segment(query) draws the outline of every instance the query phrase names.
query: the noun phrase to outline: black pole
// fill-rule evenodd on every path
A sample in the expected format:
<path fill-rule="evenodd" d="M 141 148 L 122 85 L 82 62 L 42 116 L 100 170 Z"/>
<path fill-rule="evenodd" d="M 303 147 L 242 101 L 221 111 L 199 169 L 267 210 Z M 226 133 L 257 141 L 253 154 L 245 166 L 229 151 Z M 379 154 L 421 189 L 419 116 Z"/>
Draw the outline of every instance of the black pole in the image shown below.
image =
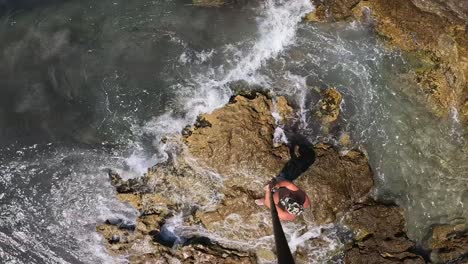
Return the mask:
<path fill-rule="evenodd" d="M 295 262 L 291 252 L 280 221 L 276 208 L 273 197 L 274 194 L 273 189 L 275 181 L 272 182 L 269 187 L 270 189 L 270 205 L 271 213 L 272 217 L 273 229 L 275 240 L 277 255 L 278 260 L 278 264 L 294 264 Z"/>

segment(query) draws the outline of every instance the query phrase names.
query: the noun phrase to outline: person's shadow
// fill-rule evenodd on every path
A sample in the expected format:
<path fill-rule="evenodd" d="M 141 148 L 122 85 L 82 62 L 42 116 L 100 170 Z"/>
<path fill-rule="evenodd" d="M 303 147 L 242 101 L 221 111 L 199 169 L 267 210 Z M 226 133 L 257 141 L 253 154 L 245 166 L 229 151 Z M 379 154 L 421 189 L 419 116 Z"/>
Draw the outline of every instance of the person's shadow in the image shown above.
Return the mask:
<path fill-rule="evenodd" d="M 315 159 L 315 152 L 313 146 L 304 136 L 297 134 L 288 135 L 289 142 L 288 147 L 290 148 L 291 158 L 285 165 L 278 176 L 292 182 L 296 179 L 310 167 L 314 163 Z"/>

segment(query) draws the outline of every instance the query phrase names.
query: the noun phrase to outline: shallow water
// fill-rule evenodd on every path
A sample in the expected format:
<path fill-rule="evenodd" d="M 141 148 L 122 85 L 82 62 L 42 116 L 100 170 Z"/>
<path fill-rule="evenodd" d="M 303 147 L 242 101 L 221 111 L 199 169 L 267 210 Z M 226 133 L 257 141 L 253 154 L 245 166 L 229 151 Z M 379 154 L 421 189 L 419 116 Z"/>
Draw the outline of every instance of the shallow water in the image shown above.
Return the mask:
<path fill-rule="evenodd" d="M 80 1 L 72 0 L 34 6 L 26 10 L 16 9 L 1 16 L 0 39 L 1 54 L 0 75 L 0 145 L 2 149 L 0 159 L 0 258 L 7 263 L 110 263 L 117 261 L 106 254 L 100 237 L 94 231 L 95 225 L 110 217 L 119 217 L 132 222 L 137 212 L 115 200 L 105 169 L 112 168 L 120 170 L 125 177 L 135 177 L 166 156 L 159 141 L 165 134 L 177 132 L 192 122 L 200 112 L 210 111 L 225 104 L 232 93 L 228 85 L 234 81 L 243 80 L 289 97 L 299 109 L 298 118 L 302 132 L 312 141 L 323 139 L 333 141 L 343 132 L 350 133 L 356 146 L 361 145 L 367 152 L 376 175 L 377 197 L 397 202 L 407 209 L 408 228 L 412 237 L 421 238 L 430 224 L 451 221 L 466 217 L 468 198 L 466 131 L 454 119 L 438 120 L 426 112 L 424 106 L 402 95 L 401 87 L 415 85 L 398 81 L 397 74 L 409 70 L 399 53 L 385 50 L 366 24 L 344 23 L 313 25 L 301 23 L 301 15 L 313 8 L 307 0 L 285 5 L 281 0 L 221 9 L 206 9 L 194 7 L 183 1 Z M 342 116 L 327 136 L 313 118 L 312 108 L 318 101 L 317 90 L 335 85 L 343 94 Z"/>

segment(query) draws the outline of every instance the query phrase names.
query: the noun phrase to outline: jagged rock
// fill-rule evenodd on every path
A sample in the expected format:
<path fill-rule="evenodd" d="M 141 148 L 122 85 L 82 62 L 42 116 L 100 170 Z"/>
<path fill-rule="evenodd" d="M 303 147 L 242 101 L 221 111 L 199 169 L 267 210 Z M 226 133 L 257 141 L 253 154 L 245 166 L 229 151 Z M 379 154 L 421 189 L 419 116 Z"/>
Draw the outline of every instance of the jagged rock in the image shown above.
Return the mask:
<path fill-rule="evenodd" d="M 229 187 L 235 185 L 258 193 L 262 188 L 264 183 L 273 177 L 275 177 L 290 158 L 289 150 L 285 145 L 275 148 L 273 146 L 273 136 L 276 125 L 272 113 L 274 107 L 272 101 L 263 95 L 259 94 L 252 100 L 242 96 L 235 97 L 233 103 L 200 117 L 210 123 L 211 127 L 194 127 L 191 136 L 187 138 L 187 145 L 191 154 L 208 167 L 212 168 L 221 174 L 227 177 L 225 184 Z M 290 113 L 279 113 L 285 117 Z"/>
<path fill-rule="evenodd" d="M 117 173 L 113 171 L 109 171 L 108 174 L 112 184 L 116 189 L 117 193 L 126 193 L 143 192 L 147 192 L 152 191 L 147 189 L 147 186 L 145 180 L 147 179 L 143 177 L 135 179 L 130 179 L 126 181 L 121 178 Z"/>
<path fill-rule="evenodd" d="M 316 7 L 313 11 L 309 13 L 305 16 L 304 20 L 308 22 L 324 22 L 326 18 L 326 10 L 324 5 L 319 5 L 321 6 Z"/>
<path fill-rule="evenodd" d="M 192 0 L 193 5 L 195 6 L 202 7 L 213 8 L 225 6 L 242 5 L 240 6 L 246 5 L 250 2 L 247 0 Z"/>
<path fill-rule="evenodd" d="M 340 20 L 345 19 L 353 15 L 351 10 L 362 0 L 312 0 L 316 6 L 316 16 L 320 21 L 324 21 L 327 15 L 336 20 Z"/>
<path fill-rule="evenodd" d="M 431 259 L 433 263 L 468 263 L 468 230 L 465 224 L 458 225 L 443 225 L 435 226 L 432 231 L 432 234 L 429 240 L 429 248 L 432 250 L 431 255 Z"/>
<path fill-rule="evenodd" d="M 340 112 L 340 107 L 342 100 L 342 96 L 337 89 L 333 88 L 332 88 L 321 91 L 322 99 L 318 103 L 318 108 L 316 112 L 317 117 L 319 118 L 322 124 L 328 124 L 333 122 L 337 120 Z"/>
<path fill-rule="evenodd" d="M 164 143 L 176 150 L 167 161 L 152 168 L 141 179 L 126 182 L 115 176 L 113 182 L 122 193 L 117 193 L 120 199 L 133 205 L 140 213 L 134 231 L 124 230 L 112 224 L 103 225 L 98 228 L 108 242 L 108 247 L 116 254 L 126 254 L 136 261 L 143 261 L 155 256 L 185 260 L 183 252 L 187 252 L 187 260 L 207 251 L 194 252 L 186 246 L 204 246 L 197 241 L 210 240 L 209 247 L 216 253 L 200 256 L 216 263 L 212 255 L 229 257 L 236 251 L 234 260 L 241 261 L 242 256 L 249 263 L 252 255 L 265 261 L 272 256 L 270 211 L 255 205 L 254 200 L 264 195 L 263 188 L 267 181 L 286 168 L 299 173 L 305 171 L 297 182 L 310 196 L 313 207 L 294 224 L 303 232 L 315 227 L 316 223 L 329 223 L 339 213 L 367 194 L 372 186 L 372 174 L 366 157 L 358 151 L 350 151 L 342 157 L 333 147 L 321 144 L 312 149 L 291 148 L 283 144 L 275 147 L 273 140 L 278 121 L 274 116 L 287 118 L 294 114 L 284 97 L 278 97 L 273 101 L 261 93 L 249 98 L 241 96 L 234 97 L 229 104 L 208 114 L 202 115 L 183 137 L 168 137 Z M 182 242 L 181 248 L 169 252 L 163 244 L 171 245 L 171 241 L 163 241 L 160 237 L 163 227 L 178 217 L 177 234 Z M 317 152 L 315 164 L 310 169 L 292 161 L 290 157 L 309 155 Z M 307 262 L 311 260 L 305 249 L 299 249 L 297 257 Z M 314 241 L 306 240 L 303 247 L 313 247 Z M 262 240 L 266 241 L 261 247 L 257 244 Z"/>
<path fill-rule="evenodd" d="M 293 108 L 289 105 L 285 97 L 281 96 L 280 96 L 276 98 L 275 107 L 275 111 L 279 114 L 282 119 L 283 120 L 287 120 L 293 117 L 294 113 L 294 112 Z"/>
<path fill-rule="evenodd" d="M 404 233 L 405 223 L 402 209 L 396 206 L 388 206 L 377 204 L 372 205 L 364 205 L 353 210 L 345 216 L 345 222 L 356 234 L 357 241 L 361 241 L 370 236 L 381 239 L 402 237 L 400 236 Z"/>
<path fill-rule="evenodd" d="M 345 210 L 354 203 L 359 202 L 371 189 L 373 185 L 373 179 L 372 172 L 365 155 L 357 151 L 350 151 L 344 156 L 340 156 L 338 152 L 329 145 L 319 144 L 314 147 L 316 158 L 315 162 L 297 181 L 299 185 L 308 193 L 312 206 L 311 211 L 313 218 L 318 223 L 329 223 L 335 220 L 336 214 Z"/>
<path fill-rule="evenodd" d="M 468 21 L 468 5 L 466 1 L 452 0 L 435 0 L 431 1 L 423 0 L 412 0 L 412 3 L 416 5 L 420 9 L 425 12 L 429 13 L 436 14 L 441 17 L 444 17 L 450 20 L 455 22 L 462 21 Z"/>
<path fill-rule="evenodd" d="M 354 233 L 354 241 L 347 249 L 345 253 L 345 263 L 425 263 L 424 259 L 420 256 L 413 253 L 410 250 L 416 245 L 406 237 L 405 229 L 405 222 L 402 209 L 395 206 L 387 206 L 379 204 L 367 204 L 354 209 L 345 216 L 345 224 L 349 226 Z"/>

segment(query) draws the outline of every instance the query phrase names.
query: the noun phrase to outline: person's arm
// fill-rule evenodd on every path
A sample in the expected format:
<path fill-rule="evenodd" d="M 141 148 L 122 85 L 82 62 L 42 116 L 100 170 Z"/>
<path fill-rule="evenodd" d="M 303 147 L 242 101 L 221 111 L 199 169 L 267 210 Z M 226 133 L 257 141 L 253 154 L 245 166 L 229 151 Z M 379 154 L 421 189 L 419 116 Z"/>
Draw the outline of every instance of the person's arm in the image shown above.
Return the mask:
<path fill-rule="evenodd" d="M 310 200 L 307 194 L 305 194 L 305 199 L 304 206 L 303 204 L 304 209 L 309 209 L 310 207 Z"/>

